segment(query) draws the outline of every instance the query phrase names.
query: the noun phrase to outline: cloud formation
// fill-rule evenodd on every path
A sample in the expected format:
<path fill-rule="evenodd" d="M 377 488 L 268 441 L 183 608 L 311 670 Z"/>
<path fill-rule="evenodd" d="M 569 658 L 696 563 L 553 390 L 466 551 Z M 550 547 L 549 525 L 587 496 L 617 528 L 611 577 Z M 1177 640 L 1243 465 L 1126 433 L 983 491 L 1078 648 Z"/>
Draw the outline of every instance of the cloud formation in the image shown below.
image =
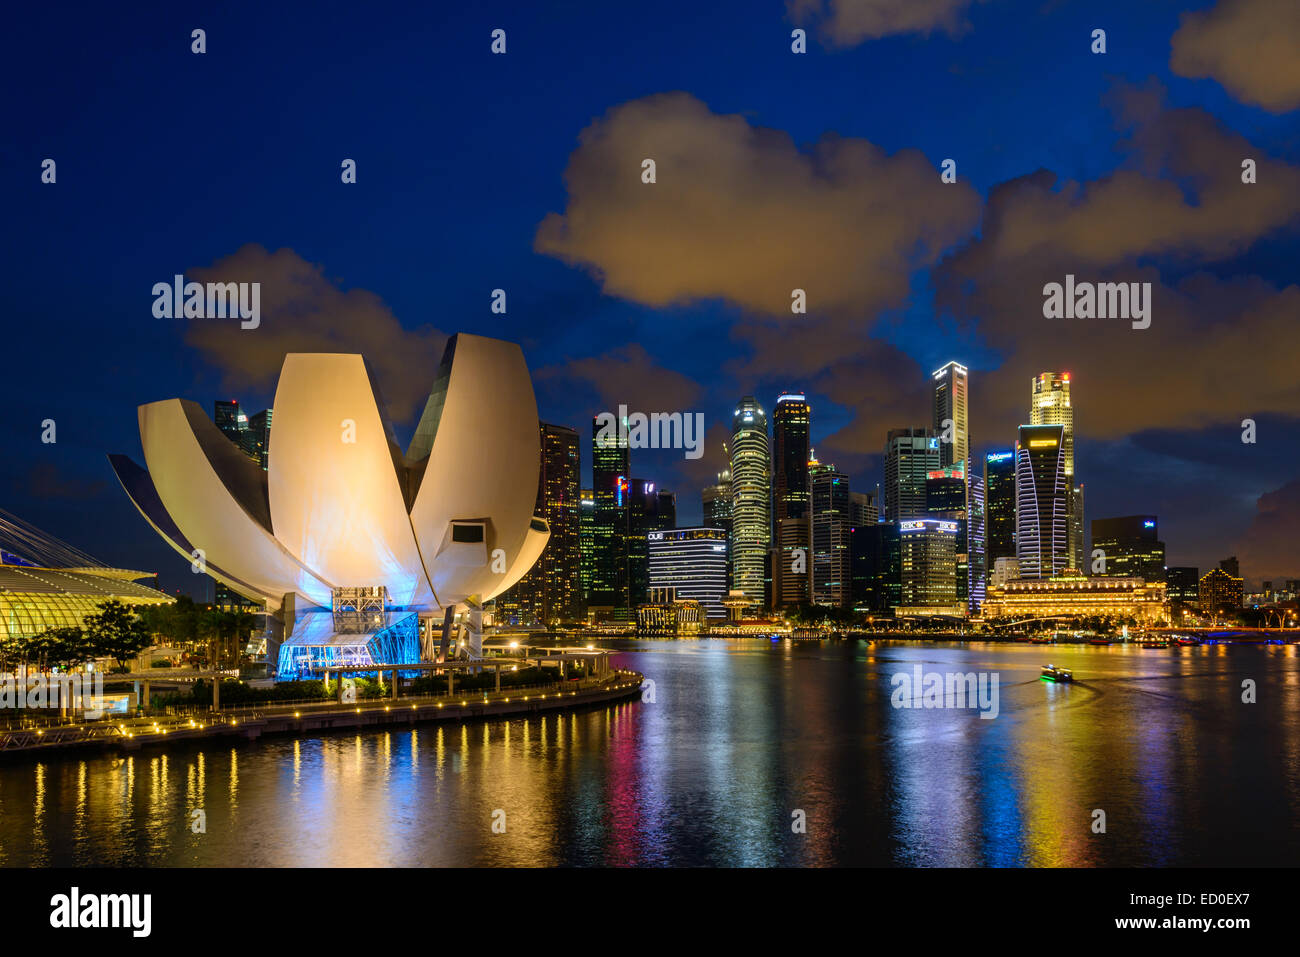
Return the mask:
<path fill-rule="evenodd" d="M 1170 69 L 1184 77 L 1214 79 L 1239 100 L 1275 113 L 1290 111 L 1300 107 L 1300 5 L 1293 0 L 1221 0 L 1208 10 L 1183 14 L 1180 27 L 1171 40 Z"/>
<path fill-rule="evenodd" d="M 549 213 L 537 229 L 535 250 L 592 271 L 609 294 L 654 307 L 720 298 L 759 315 L 791 317 L 792 289 L 806 290 L 809 314 L 867 314 L 899 304 L 908 294 L 908 276 L 970 230 L 978 216 L 979 196 L 966 184 L 941 184 L 938 169 L 916 149 L 889 155 L 869 141 L 828 135 L 807 151 L 800 150 L 785 132 L 754 126 L 741 116 L 716 114 L 689 93 L 666 93 L 619 105 L 584 130 L 565 173 L 569 201 L 564 214 Z M 642 183 L 642 160 L 655 160 L 657 182 Z"/>
<path fill-rule="evenodd" d="M 956 35 L 968 27 L 963 15 L 973 0 L 787 0 L 787 12 L 792 21 L 803 27 L 816 22 L 820 34 L 829 45 L 842 48 L 854 46 L 866 40 L 897 34 L 928 34 L 938 31 Z"/>
<path fill-rule="evenodd" d="M 590 387 L 597 395 L 603 410 L 615 412 L 620 404 L 627 405 L 630 411 L 652 412 L 701 411 L 691 407 L 699 400 L 702 389 L 691 377 L 659 366 L 640 343 L 630 343 L 601 355 L 571 359 L 561 365 L 544 367 L 535 371 L 533 377 L 539 383 L 559 382 L 563 385 L 582 383 Z"/>
<path fill-rule="evenodd" d="M 362 289 L 342 290 L 319 264 L 309 263 L 288 247 L 271 253 L 259 244 L 248 244 L 208 267 L 188 269 L 187 279 L 202 282 L 261 282 L 261 321 L 259 328 L 244 330 L 235 322 L 190 319 L 185 341 L 222 372 L 225 392 L 246 388 L 273 389 L 287 352 L 363 353 L 374 371 L 389 413 L 397 422 L 410 422 L 423 409 L 447 336 L 428 324 L 413 330 L 405 328 L 378 295 Z"/>
<path fill-rule="evenodd" d="M 1252 583 L 1271 579 L 1276 587 L 1280 587 L 1282 580 L 1300 576 L 1300 478 L 1296 478 L 1281 487 L 1261 495 L 1257 503 L 1257 513 L 1252 523 L 1235 547 L 1242 573 Z"/>

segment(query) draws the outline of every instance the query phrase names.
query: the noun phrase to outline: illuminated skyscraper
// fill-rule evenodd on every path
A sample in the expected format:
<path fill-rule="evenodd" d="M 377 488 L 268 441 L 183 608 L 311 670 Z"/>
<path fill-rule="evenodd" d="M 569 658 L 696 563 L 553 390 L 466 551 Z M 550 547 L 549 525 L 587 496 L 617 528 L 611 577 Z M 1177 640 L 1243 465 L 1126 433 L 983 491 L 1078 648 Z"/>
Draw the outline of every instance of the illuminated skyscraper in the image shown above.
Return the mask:
<path fill-rule="evenodd" d="M 1067 519 L 1068 567 L 1083 570 L 1086 564 L 1083 548 L 1083 512 L 1082 487 L 1075 484 L 1074 433 L 1074 412 L 1071 396 L 1071 375 L 1064 372 L 1044 372 L 1035 377 L 1031 384 L 1030 425 L 1060 425 L 1063 430 L 1063 460 Z"/>
<path fill-rule="evenodd" d="M 661 532 L 676 526 L 675 496 L 670 492 L 658 490 L 655 482 L 639 479 L 631 479 L 628 484 L 626 516 L 628 524 L 626 532 L 629 593 L 629 599 L 632 610 L 648 601 L 647 595 L 650 584 L 649 567 L 649 536 L 654 532 Z"/>
<path fill-rule="evenodd" d="M 834 465 L 817 463 L 810 466 L 812 551 L 812 599 L 816 604 L 847 608 L 852 598 L 850 536 L 853 525 L 850 513 L 850 490 L 848 476 L 836 469 Z"/>
<path fill-rule="evenodd" d="M 1014 449 L 990 451 L 985 457 L 984 474 L 986 525 L 986 562 L 989 569 L 994 568 L 997 558 L 1016 557 L 1015 537 L 1016 521 L 1016 458 Z"/>
<path fill-rule="evenodd" d="M 595 526 L 595 505 L 594 494 L 591 489 L 582 489 L 580 493 L 580 512 L 579 531 L 580 553 L 580 583 L 582 598 L 582 613 L 585 617 L 588 608 L 592 602 L 591 597 L 595 558 L 594 530 Z"/>
<path fill-rule="evenodd" d="M 1064 473 L 1063 426 L 1058 425 L 1023 425 L 1019 427 L 1016 455 L 1017 524 L 1016 529 L 1016 544 L 1021 576 L 1026 579 L 1047 578 L 1060 574 L 1067 567 L 1069 554 L 1066 507 L 1066 482 Z"/>
<path fill-rule="evenodd" d="M 630 617 L 629 599 L 627 536 L 627 496 L 630 466 L 626 422 L 621 423 L 615 434 L 601 436 L 601 424 L 597 416 L 593 421 L 593 481 L 594 511 L 591 604 L 601 616 L 612 616 L 624 621 Z"/>
<path fill-rule="evenodd" d="M 497 598 L 498 617 L 509 623 L 530 626 L 577 620 L 582 614 L 579 477 L 580 473 L 579 436 L 569 427 L 540 423 L 541 463 L 535 514 L 545 518 L 550 528 L 550 537 L 539 559 L 517 584 Z"/>
<path fill-rule="evenodd" d="M 811 492 L 809 480 L 810 448 L 810 407 L 803 394 L 785 393 L 778 397 L 773 414 L 772 438 L 773 476 L 773 531 L 774 551 L 772 571 L 772 606 L 779 609 L 809 601 L 811 597 L 813 555 L 809 505 Z M 797 549 L 803 549 L 806 564 L 803 572 L 797 572 L 792 557 Z"/>
<path fill-rule="evenodd" d="M 1096 572 L 1107 577 L 1140 577 L 1150 583 L 1165 582 L 1165 545 L 1158 537 L 1158 521 L 1155 515 L 1135 515 L 1117 518 L 1095 519 L 1091 523 L 1093 551 L 1100 549 L 1104 553 L 1105 563 L 1104 572 Z"/>
<path fill-rule="evenodd" d="M 733 418 L 731 461 L 733 524 L 732 574 L 733 588 L 740 590 L 753 605 L 762 606 L 765 601 L 765 580 L 771 539 L 770 500 L 771 487 L 769 447 L 766 414 L 752 396 L 745 396 L 737 406 Z"/>
<path fill-rule="evenodd" d="M 897 521 L 903 518 L 924 517 L 926 505 L 926 483 L 929 472 L 940 468 L 941 455 L 939 438 L 923 427 L 889 430 L 885 450 L 885 521 Z"/>
<path fill-rule="evenodd" d="M 678 600 L 698 600 L 709 618 L 725 618 L 726 614 L 722 601 L 726 596 L 725 582 L 727 558 L 726 545 L 719 528 L 693 527 L 649 532 L 649 586 L 652 591 L 663 588 L 673 589 Z"/>
<path fill-rule="evenodd" d="M 933 433 L 940 438 L 940 467 L 967 462 L 970 452 L 968 409 L 968 369 L 957 362 L 951 361 L 932 374 L 933 386 Z M 951 441 L 944 441 L 945 434 L 951 436 Z"/>
<path fill-rule="evenodd" d="M 703 527 L 723 530 L 729 553 L 731 547 L 732 527 L 731 473 L 728 468 L 718 473 L 716 485 L 704 487 L 702 494 Z M 727 589 L 731 587 L 731 565 L 728 559 L 726 570 L 726 579 Z"/>

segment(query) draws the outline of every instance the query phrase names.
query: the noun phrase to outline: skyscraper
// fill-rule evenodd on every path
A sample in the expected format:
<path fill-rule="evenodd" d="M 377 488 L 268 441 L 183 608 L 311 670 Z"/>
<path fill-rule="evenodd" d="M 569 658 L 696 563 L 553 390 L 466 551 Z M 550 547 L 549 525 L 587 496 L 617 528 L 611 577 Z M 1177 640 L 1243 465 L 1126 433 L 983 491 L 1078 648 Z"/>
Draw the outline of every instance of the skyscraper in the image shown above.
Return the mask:
<path fill-rule="evenodd" d="M 899 524 L 901 576 L 901 606 L 905 608 L 920 608 L 931 609 L 936 613 L 960 613 L 956 590 L 955 557 L 958 526 L 955 521 L 931 518 L 902 520 Z"/>
<path fill-rule="evenodd" d="M 1097 572 L 1107 577 L 1140 577 L 1150 583 L 1165 582 L 1165 544 L 1158 539 L 1157 517 L 1153 515 L 1136 515 L 1115 518 L 1095 519 L 1091 523 L 1093 551 L 1102 550 L 1105 559 L 1104 572 Z"/>
<path fill-rule="evenodd" d="M 731 546 L 732 527 L 731 474 L 728 468 L 717 474 L 717 484 L 703 488 L 702 496 L 702 506 L 703 526 L 708 528 L 722 529 L 729 554 Z M 726 581 L 728 590 L 731 586 L 731 565 L 728 559 L 726 571 Z"/>
<path fill-rule="evenodd" d="M 850 490 L 848 477 L 830 464 L 816 464 L 810 466 L 812 551 L 812 599 L 816 604 L 847 608 L 852 598 L 850 535 L 853 525 L 850 515 Z"/>
<path fill-rule="evenodd" d="M 879 520 L 878 509 L 874 493 L 850 491 L 849 496 L 849 514 L 850 524 L 855 527 L 859 526 L 874 525 Z"/>
<path fill-rule="evenodd" d="M 772 428 L 773 540 L 771 605 L 778 610 L 811 600 L 812 547 L 811 526 L 809 520 L 810 486 L 809 482 L 810 446 L 810 407 L 803 394 L 785 393 L 778 397 L 774 410 Z M 803 571 L 797 571 L 796 549 L 803 549 Z"/>
<path fill-rule="evenodd" d="M 899 526 L 894 523 L 877 523 L 854 526 L 850 538 L 852 593 L 853 608 L 869 612 L 888 612 L 901 604 L 901 558 Z"/>
<path fill-rule="evenodd" d="M 733 418 L 731 461 L 733 521 L 732 578 L 734 589 L 739 589 L 753 605 L 763 606 L 765 600 L 764 587 L 771 536 L 770 509 L 770 463 L 766 413 L 752 396 L 745 396 L 737 406 Z"/>
<path fill-rule="evenodd" d="M 1044 372 L 1035 377 L 1031 384 L 1030 425 L 1060 425 L 1063 430 L 1063 465 L 1064 469 L 1067 525 L 1067 567 L 1082 570 L 1086 564 L 1083 549 L 1083 514 L 1082 487 L 1075 484 L 1074 433 L 1074 415 L 1071 396 L 1071 378 L 1069 372 Z"/>
<path fill-rule="evenodd" d="M 591 489 L 582 489 L 580 493 L 579 530 L 580 554 L 580 583 L 582 599 L 581 614 L 585 616 L 592 602 L 592 586 L 594 573 L 595 555 L 594 531 L 595 525 L 595 505 L 594 494 Z"/>
<path fill-rule="evenodd" d="M 591 604 L 600 614 L 624 620 L 629 619 L 629 600 L 626 497 L 630 468 L 626 422 L 621 423 L 615 435 L 601 436 L 601 425 L 597 416 L 593 421 L 593 493 L 594 499 Z"/>
<path fill-rule="evenodd" d="M 263 470 L 268 469 L 269 459 L 269 445 L 273 411 L 269 408 L 254 415 L 248 419 L 248 428 L 241 438 L 241 446 L 248 455 L 260 464 Z"/>
<path fill-rule="evenodd" d="M 778 397 L 773 414 L 772 440 L 773 444 L 773 488 L 774 520 L 806 517 L 810 496 L 809 478 L 810 442 L 810 408 L 803 394 L 785 393 Z"/>
<path fill-rule="evenodd" d="M 1023 425 L 1019 427 L 1016 455 L 1017 524 L 1016 529 L 1016 544 L 1021 576 L 1028 579 L 1047 578 L 1060 574 L 1067 567 L 1069 554 L 1066 507 L 1066 482 L 1064 474 L 1063 427 L 1059 425 Z"/>
<path fill-rule="evenodd" d="M 517 584 L 497 598 L 498 614 L 507 622 L 523 625 L 549 625 L 555 622 L 578 620 L 582 613 L 579 476 L 580 472 L 579 436 L 569 427 L 540 423 L 541 463 L 535 514 L 545 517 L 550 528 L 550 537 L 538 561 Z"/>
<path fill-rule="evenodd" d="M 926 517 L 946 519 L 956 523 L 957 532 L 954 544 L 954 599 L 959 603 L 967 602 L 970 592 L 970 565 L 969 558 L 970 542 L 968 512 L 968 490 L 963 468 L 960 464 L 932 471 L 927 475 L 926 490 Z"/>
<path fill-rule="evenodd" d="M 904 428 L 889 430 L 885 450 L 885 519 L 891 521 L 924 516 L 926 505 L 926 482 L 929 472 L 940 468 L 941 451 L 939 439 L 924 428 Z"/>
<path fill-rule="evenodd" d="M 1016 501 L 1016 457 L 1013 449 L 990 451 L 985 458 L 984 474 L 986 526 L 986 563 L 989 570 L 994 567 L 998 558 L 1015 557 Z"/>
<path fill-rule="evenodd" d="M 647 593 L 650 586 L 648 544 L 651 533 L 664 531 L 676 525 L 675 496 L 670 492 L 659 491 L 655 482 L 632 478 L 628 483 L 626 502 L 627 527 L 626 531 L 628 595 L 631 609 L 647 602 Z"/>
<path fill-rule="evenodd" d="M 693 527 L 650 532 L 648 537 L 649 551 L 649 586 L 652 591 L 662 588 L 673 588 L 678 599 L 699 601 L 709 618 L 726 618 L 726 612 L 722 602 L 726 595 L 725 580 L 727 563 L 726 544 L 720 529 Z"/>
<path fill-rule="evenodd" d="M 933 434 L 940 438 L 940 467 L 967 462 L 970 452 L 968 409 L 968 369 L 957 362 L 951 361 L 932 374 L 933 386 Z M 950 436 L 952 441 L 944 441 L 944 436 Z"/>

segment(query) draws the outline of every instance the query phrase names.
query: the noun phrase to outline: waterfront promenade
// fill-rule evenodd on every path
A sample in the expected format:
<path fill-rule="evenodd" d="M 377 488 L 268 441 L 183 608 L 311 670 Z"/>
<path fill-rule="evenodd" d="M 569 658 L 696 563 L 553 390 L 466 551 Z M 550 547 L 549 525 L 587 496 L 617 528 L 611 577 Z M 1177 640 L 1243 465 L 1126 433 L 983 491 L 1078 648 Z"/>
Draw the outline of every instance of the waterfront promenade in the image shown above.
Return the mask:
<path fill-rule="evenodd" d="M 498 691 L 453 692 L 429 695 L 362 699 L 354 702 L 325 701 L 281 702 L 207 710 L 196 709 L 124 719 L 91 721 L 0 731 L 0 755 L 41 753 L 82 748 L 129 751 L 180 740 L 223 738 L 254 740 L 264 735 L 297 734 L 410 725 L 423 722 L 515 718 L 624 700 L 640 695 L 641 673 L 616 669 L 594 677 Z"/>

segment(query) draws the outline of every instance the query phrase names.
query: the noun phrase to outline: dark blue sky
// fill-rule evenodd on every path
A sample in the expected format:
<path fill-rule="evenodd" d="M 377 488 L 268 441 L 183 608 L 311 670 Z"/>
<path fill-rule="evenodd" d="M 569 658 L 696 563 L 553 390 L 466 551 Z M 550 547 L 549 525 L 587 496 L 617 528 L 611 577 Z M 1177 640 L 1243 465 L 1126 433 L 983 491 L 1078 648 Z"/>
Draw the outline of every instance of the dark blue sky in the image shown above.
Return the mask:
<path fill-rule="evenodd" d="M 814 434 L 860 487 L 875 488 L 885 430 L 929 421 L 923 392 L 905 414 L 889 402 L 849 400 L 815 367 L 784 375 L 753 359 L 751 310 L 719 294 L 661 306 L 608 292 L 599 273 L 534 249 L 539 223 L 571 201 L 565 173 L 584 129 L 624 103 L 683 90 L 717 113 L 783 132 L 804 151 L 826 134 L 869 141 L 889 154 L 916 149 L 933 165 L 957 156 L 960 180 L 986 204 L 996 186 L 1042 169 L 1088 185 L 1134 163 L 1111 101 L 1123 87 L 1162 86 L 1164 111 L 1194 108 L 1288 168 L 1300 165 L 1300 113 L 1245 102 L 1214 79 L 1175 75 L 1169 49 L 1183 13 L 1213 7 L 1210 2 L 954 2 L 963 27 L 885 36 L 837 46 L 811 24 L 807 55 L 790 54 L 791 15 L 779 0 L 730 3 L 409 5 L 404 11 L 358 4 L 163 4 L 95 8 L 23 5 L 11 12 L 0 49 L 7 99 L 0 153 L 7 370 L 3 507 L 113 564 L 163 571 L 165 586 L 189 586 L 185 566 L 154 536 L 116 485 L 104 454 L 119 450 L 140 459 L 135 406 L 175 395 L 209 403 L 235 392 L 250 414 L 270 403 L 274 381 L 240 379 L 236 360 L 195 347 L 187 321 L 153 318 L 151 285 L 220 261 L 249 244 L 292 251 L 342 290 L 368 290 L 406 330 L 466 331 L 520 341 L 533 373 L 542 417 L 589 432 L 590 419 L 619 395 L 593 371 L 613 355 L 629 359 L 647 382 L 671 382 L 663 408 L 683 392 L 716 435 L 739 395 L 752 392 L 769 406 L 781 388 L 807 388 L 814 402 Z M 1150 356 L 1152 382 L 1078 380 L 1078 470 L 1088 487 L 1088 516 L 1157 512 L 1171 564 L 1210 565 L 1248 535 L 1261 494 L 1278 493 L 1290 521 L 1300 477 L 1298 408 L 1234 402 L 1232 383 L 1174 374 L 1182 358 L 1170 348 Z M 988 298 L 971 297 L 969 310 L 936 299 L 932 260 L 910 274 L 908 297 L 865 307 L 827 335 L 887 343 L 925 372 L 952 357 L 971 365 L 973 391 L 1011 373 Z M 1155 271 L 1169 285 L 1199 273 L 1225 280 L 1251 276 L 1275 291 L 1294 285 L 1299 221 L 1286 218 L 1211 254 L 1163 249 L 1105 263 Z M 1144 389 L 1212 389 L 1222 411 L 1199 422 L 1137 418 L 1133 429 L 1089 427 L 1092 396 L 1123 388 L 1140 404 Z M 684 463 L 678 454 L 634 452 L 633 471 L 676 490 L 682 523 L 699 519 L 699 485 L 717 462 Z M 1300 574 L 1300 546 L 1282 555 L 1268 542 L 1253 545 L 1260 575 Z M 1016 420 L 972 421 L 977 449 L 1012 442 Z M 1267 442 L 1243 455 L 1236 421 L 1254 415 Z M 1157 150 L 1136 164 L 1187 189 Z M 1297 352 L 1295 339 L 1241 344 L 1243 351 Z M 507 316 L 489 312 L 489 292 L 500 286 L 510 295 Z M 404 442 L 418 408 L 390 407 Z M 489 54 L 490 32 L 507 29 L 508 55 Z M 358 161 L 358 184 L 339 183 L 342 158 Z M 1107 29 L 1108 53 L 1090 54 L 1089 33 Z M 43 158 L 57 160 L 57 185 L 39 182 Z M 207 54 L 189 52 L 194 27 L 207 30 Z M 40 443 L 41 420 L 57 421 L 57 444 Z M 987 232 L 977 221 L 947 253 Z M 431 383 L 437 357 L 412 359 Z M 1044 333 L 1042 369 L 1058 363 Z M 1250 360 L 1230 363 L 1232 376 L 1250 376 Z"/>

